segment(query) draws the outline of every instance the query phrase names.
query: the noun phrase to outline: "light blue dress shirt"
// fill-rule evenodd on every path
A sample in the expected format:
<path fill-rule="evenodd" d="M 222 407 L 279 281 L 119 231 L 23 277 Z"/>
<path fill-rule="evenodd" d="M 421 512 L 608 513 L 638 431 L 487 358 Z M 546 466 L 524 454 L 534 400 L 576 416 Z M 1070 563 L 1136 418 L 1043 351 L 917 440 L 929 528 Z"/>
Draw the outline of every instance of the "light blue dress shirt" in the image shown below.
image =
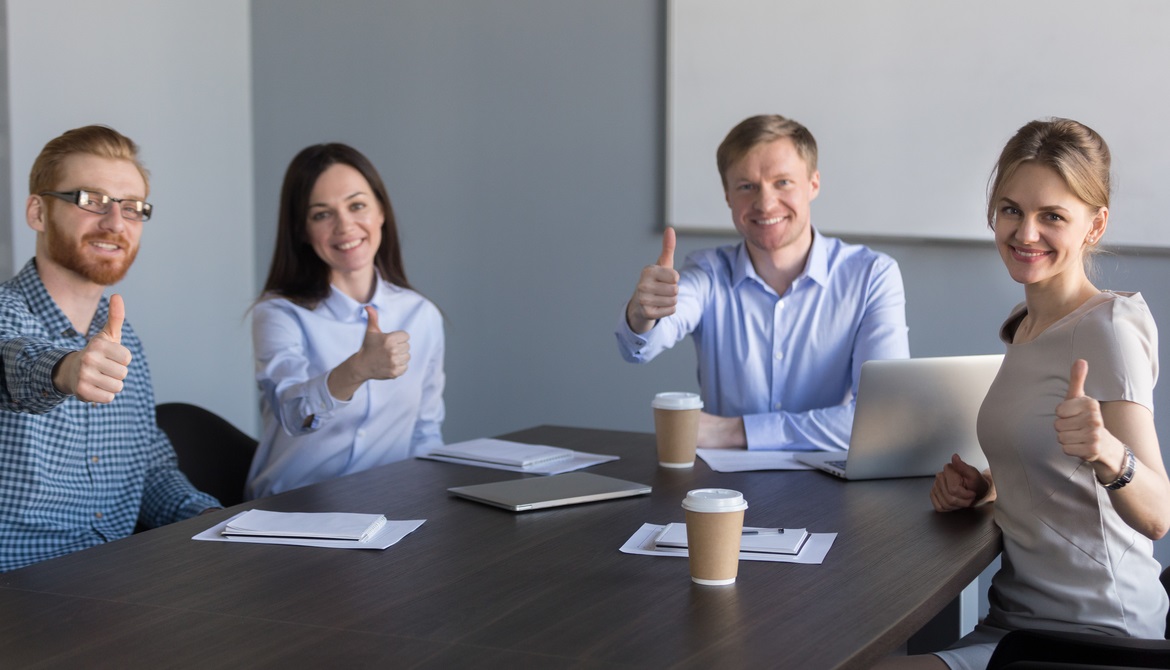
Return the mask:
<path fill-rule="evenodd" d="M 697 350 L 700 391 L 706 412 L 725 417 L 743 417 L 749 449 L 844 450 L 848 447 L 861 364 L 869 359 L 909 358 L 903 282 L 895 260 L 861 245 L 851 245 L 815 232 L 806 268 L 781 297 L 757 275 L 744 243 L 697 252 L 688 256 L 681 270 L 676 313 L 659 321 L 651 330 L 641 336 L 630 330 L 623 313 L 616 333 L 622 357 L 631 362 L 647 362 L 691 333 Z"/>
<path fill-rule="evenodd" d="M 379 278 L 371 304 L 377 310 L 380 327 L 387 332 L 402 330 L 410 334 L 410 360 L 406 374 L 392 380 L 370 380 L 361 385 L 348 402 L 332 397 L 326 383 L 328 373 L 359 349 L 368 323 L 364 305 L 335 289 L 313 309 L 307 309 L 282 298 L 264 299 L 253 310 L 253 334 L 257 381 L 260 389 L 263 432 L 250 472 L 246 495 L 253 499 L 408 458 L 442 444 L 441 425 L 444 415 L 444 330 L 439 309 L 416 292 L 393 285 Z"/>

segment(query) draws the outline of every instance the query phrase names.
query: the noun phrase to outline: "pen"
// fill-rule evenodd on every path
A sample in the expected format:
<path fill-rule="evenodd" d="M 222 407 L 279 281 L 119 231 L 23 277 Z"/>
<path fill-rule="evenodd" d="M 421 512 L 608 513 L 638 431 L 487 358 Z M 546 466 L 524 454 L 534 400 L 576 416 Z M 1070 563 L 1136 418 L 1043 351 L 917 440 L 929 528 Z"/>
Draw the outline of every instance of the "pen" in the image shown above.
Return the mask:
<path fill-rule="evenodd" d="M 761 534 L 765 530 L 757 529 L 746 529 L 742 531 L 742 535 L 756 535 Z M 773 530 L 778 534 L 784 534 L 784 528 L 778 528 L 776 529 L 764 529 L 768 532 L 773 532 Z"/>

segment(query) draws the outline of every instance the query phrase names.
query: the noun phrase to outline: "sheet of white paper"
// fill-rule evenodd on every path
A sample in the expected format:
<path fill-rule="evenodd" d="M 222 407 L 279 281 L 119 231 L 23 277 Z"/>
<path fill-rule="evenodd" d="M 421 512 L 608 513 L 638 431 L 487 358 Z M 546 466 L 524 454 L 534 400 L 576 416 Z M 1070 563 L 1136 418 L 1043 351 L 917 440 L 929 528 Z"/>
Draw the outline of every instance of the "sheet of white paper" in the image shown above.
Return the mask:
<path fill-rule="evenodd" d="M 242 512 L 194 536 L 192 540 L 289 545 L 331 548 L 358 549 L 374 549 L 383 550 L 399 542 L 407 535 L 419 528 L 426 520 L 410 520 L 396 521 L 388 520 L 379 532 L 364 542 L 345 540 L 318 540 L 303 538 L 285 538 L 250 536 L 226 536 L 221 533 L 228 523 L 245 512 Z"/>
<path fill-rule="evenodd" d="M 478 438 L 470 440 L 442 445 L 432 449 L 428 455 L 475 461 L 480 461 L 520 467 L 531 467 L 538 464 L 561 460 L 571 457 L 573 453 L 570 449 L 545 445 L 522 443 L 492 438 Z"/>
<path fill-rule="evenodd" d="M 382 514 L 340 513 L 290 513 L 253 509 L 235 517 L 229 522 L 225 533 L 231 535 L 278 537 L 288 537 L 358 541 L 377 534 L 386 521 Z"/>
<path fill-rule="evenodd" d="M 821 564 L 836 538 L 837 533 L 812 533 L 798 555 L 791 555 L 747 552 L 740 552 L 740 560 L 744 560 L 806 564 Z M 620 549 L 622 553 L 655 556 L 688 557 L 687 548 L 658 548 L 655 544 L 655 538 L 666 526 L 646 523 L 632 535 Z"/>
<path fill-rule="evenodd" d="M 808 470 L 813 468 L 796 460 L 796 454 L 802 452 L 782 451 L 755 451 L 744 449 L 697 449 L 697 454 L 713 470 L 717 472 L 731 472 L 769 470 Z"/>
<path fill-rule="evenodd" d="M 418 458 L 507 471 L 540 475 L 555 475 L 582 469 L 606 462 L 619 460 L 619 456 L 598 454 L 576 451 L 572 451 L 572 457 L 533 466 L 527 468 L 473 460 L 457 458 L 432 454 L 421 454 Z M 492 440 L 496 442 L 506 442 L 498 440 Z"/>

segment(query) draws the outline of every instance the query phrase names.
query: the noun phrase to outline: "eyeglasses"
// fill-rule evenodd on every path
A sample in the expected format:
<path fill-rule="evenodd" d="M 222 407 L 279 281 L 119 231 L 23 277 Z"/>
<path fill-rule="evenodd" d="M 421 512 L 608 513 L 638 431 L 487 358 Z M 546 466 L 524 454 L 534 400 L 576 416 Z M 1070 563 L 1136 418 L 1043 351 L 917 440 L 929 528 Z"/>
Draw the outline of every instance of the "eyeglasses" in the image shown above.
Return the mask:
<path fill-rule="evenodd" d="M 51 191 L 39 193 L 43 196 L 52 196 L 74 204 L 86 211 L 97 214 L 104 215 L 109 212 L 115 202 L 119 205 L 121 216 L 127 220 L 144 222 L 149 220 L 152 214 L 153 206 L 149 203 L 139 200 L 114 198 L 105 194 L 83 190 L 65 192 Z"/>

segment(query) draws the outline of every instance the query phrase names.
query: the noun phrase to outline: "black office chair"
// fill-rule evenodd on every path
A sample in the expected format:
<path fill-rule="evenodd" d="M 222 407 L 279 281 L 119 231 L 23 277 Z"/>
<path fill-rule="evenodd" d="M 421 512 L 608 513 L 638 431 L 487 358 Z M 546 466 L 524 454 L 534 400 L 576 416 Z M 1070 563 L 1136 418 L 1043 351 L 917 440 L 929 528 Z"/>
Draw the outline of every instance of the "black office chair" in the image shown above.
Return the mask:
<path fill-rule="evenodd" d="M 243 502 L 243 492 L 251 462 L 257 446 L 257 441 L 211 411 L 191 404 L 174 402 L 159 404 L 156 408 L 157 424 L 170 438 L 178 457 L 179 468 L 197 488 L 216 497 L 226 507 Z"/>
<path fill-rule="evenodd" d="M 1135 668 L 1170 668 L 1170 639 L 1142 639 L 1086 634 L 1031 630 L 1018 630 L 1008 634 L 1000 641 L 987 666 L 988 670 L 1079 670 Z M 1160 580 L 1170 594 L 1170 567 L 1161 573 Z M 1170 612 L 1167 621 L 1167 637 L 1170 638 Z"/>

